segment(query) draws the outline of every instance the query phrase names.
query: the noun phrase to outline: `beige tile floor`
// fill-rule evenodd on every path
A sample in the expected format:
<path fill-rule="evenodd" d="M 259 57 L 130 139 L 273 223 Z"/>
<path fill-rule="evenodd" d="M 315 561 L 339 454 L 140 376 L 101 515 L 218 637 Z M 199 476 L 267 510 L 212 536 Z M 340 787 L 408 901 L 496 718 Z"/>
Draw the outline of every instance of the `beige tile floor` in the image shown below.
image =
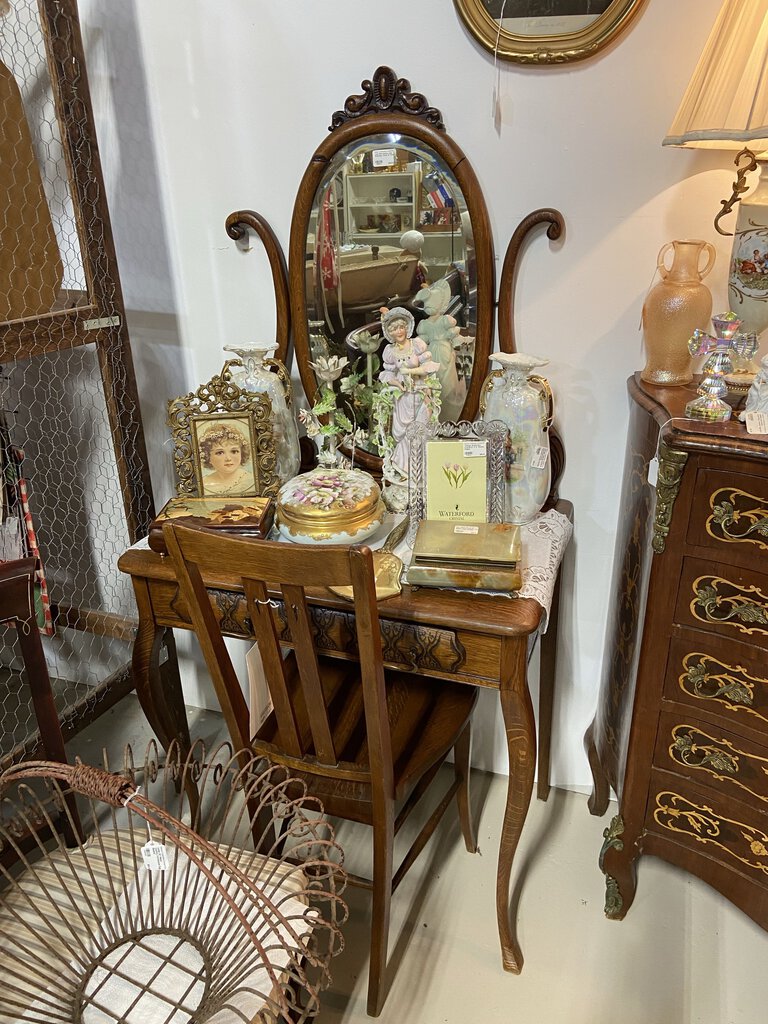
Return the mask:
<path fill-rule="evenodd" d="M 394 897 L 390 945 L 390 992 L 380 1019 L 383 1024 L 617 1024 L 762 1024 L 768 1011 L 768 935 L 701 882 L 651 857 L 641 860 L 637 898 L 624 922 L 608 922 L 603 915 L 603 883 L 595 861 L 607 820 L 589 816 L 584 795 L 554 789 L 547 804 L 533 800 L 517 862 L 522 873 L 519 933 L 525 956 L 524 972 L 518 977 L 503 973 L 497 943 L 494 900 L 497 845 L 507 780 L 478 772 L 473 778 L 473 803 L 479 819 L 479 855 L 467 854 L 451 811 Z M 345 930 L 346 950 L 334 963 L 332 988 L 323 996 L 320 1024 L 363 1024 L 366 1018 L 368 894 L 349 889 L 350 919 Z M 147 732 L 133 698 L 128 698 L 72 744 L 85 759 L 97 761 L 103 743 L 118 750 L 127 735 L 140 743 Z M 341 824 L 338 831 L 351 870 L 367 873 L 369 834 L 365 828 Z M 201 712 L 193 720 L 193 732 L 213 739 L 220 727 L 219 716 Z"/>

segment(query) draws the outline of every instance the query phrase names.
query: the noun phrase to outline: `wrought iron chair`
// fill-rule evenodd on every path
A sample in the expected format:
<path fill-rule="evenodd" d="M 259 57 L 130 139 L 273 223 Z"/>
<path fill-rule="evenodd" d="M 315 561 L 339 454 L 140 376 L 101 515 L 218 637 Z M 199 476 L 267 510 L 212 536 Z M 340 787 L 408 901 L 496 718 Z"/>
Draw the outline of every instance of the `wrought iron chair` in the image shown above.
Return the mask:
<path fill-rule="evenodd" d="M 342 946 L 340 927 L 346 916 L 341 852 L 317 802 L 282 768 L 225 745 L 208 757 L 200 744 L 181 762 L 173 748 L 162 767 L 152 744 L 141 769 L 135 770 L 130 753 L 121 775 L 84 765 L 26 761 L 0 775 L 0 848 L 12 848 L 24 870 L 0 868 L 0 1024 L 252 1024 L 300 1024 L 317 1015 L 319 991 L 329 982 L 329 962 Z M 67 814 L 64 791 L 80 793 L 85 840 L 74 844 L 54 822 L 58 811 Z M 25 853 L 17 841 L 21 830 L 38 837 L 34 851 Z M 45 824 L 54 838 L 53 844 L 40 838 L 39 824 Z M 186 794 L 196 792 L 193 811 Z"/>
<path fill-rule="evenodd" d="M 373 890 L 368 1013 L 377 1017 L 384 1002 L 391 895 L 430 837 L 455 795 L 467 850 L 476 851 L 469 806 L 470 720 L 477 696 L 477 689 L 412 673 L 384 670 L 371 550 L 365 547 L 306 546 L 221 536 L 172 524 L 164 525 L 165 546 L 172 557 L 182 596 L 198 637 L 234 744 L 255 750 L 302 778 L 330 815 L 368 824 L 373 829 L 373 879 L 349 878 Z M 245 594 L 247 613 L 259 646 L 274 709 L 255 736 L 250 734 L 248 710 L 206 587 L 206 581 L 227 581 Z M 354 601 L 348 646 L 338 659 L 317 654 L 314 620 L 304 587 L 352 586 Z M 455 752 L 455 779 L 393 873 L 394 836 L 427 789 L 451 749 Z M 288 638 L 295 649 L 285 657 L 281 641 Z"/>

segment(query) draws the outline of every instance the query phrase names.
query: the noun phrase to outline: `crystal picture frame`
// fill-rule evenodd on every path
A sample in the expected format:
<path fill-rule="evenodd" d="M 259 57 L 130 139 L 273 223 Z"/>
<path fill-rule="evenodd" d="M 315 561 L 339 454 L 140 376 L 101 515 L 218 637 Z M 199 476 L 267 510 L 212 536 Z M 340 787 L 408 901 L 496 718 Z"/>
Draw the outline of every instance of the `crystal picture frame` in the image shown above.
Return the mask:
<path fill-rule="evenodd" d="M 412 545 L 415 538 L 419 522 L 427 518 L 427 452 L 430 445 L 456 440 L 467 441 L 486 441 L 486 488 L 485 521 L 492 523 L 503 523 L 504 507 L 504 449 L 507 432 L 507 426 L 500 420 L 470 422 L 466 421 L 426 424 L 419 421 L 408 428 L 406 435 L 409 442 L 409 516 L 408 543 Z"/>

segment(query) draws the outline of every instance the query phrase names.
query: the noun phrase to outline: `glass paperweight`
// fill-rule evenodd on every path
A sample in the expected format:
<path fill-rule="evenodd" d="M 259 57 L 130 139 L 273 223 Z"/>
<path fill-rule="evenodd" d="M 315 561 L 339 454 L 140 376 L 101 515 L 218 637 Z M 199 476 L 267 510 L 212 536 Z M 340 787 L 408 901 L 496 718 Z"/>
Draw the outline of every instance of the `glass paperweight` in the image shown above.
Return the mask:
<path fill-rule="evenodd" d="M 291 406 L 291 386 L 288 371 L 282 362 L 270 357 L 276 348 L 275 344 L 256 344 L 248 346 L 224 346 L 225 351 L 232 353 L 238 357 L 242 368 L 234 366 L 231 372 L 233 381 L 244 391 L 268 395 L 272 410 L 272 423 L 276 454 L 276 471 L 280 482 L 284 483 L 297 474 L 300 467 L 300 452 L 297 426 Z"/>

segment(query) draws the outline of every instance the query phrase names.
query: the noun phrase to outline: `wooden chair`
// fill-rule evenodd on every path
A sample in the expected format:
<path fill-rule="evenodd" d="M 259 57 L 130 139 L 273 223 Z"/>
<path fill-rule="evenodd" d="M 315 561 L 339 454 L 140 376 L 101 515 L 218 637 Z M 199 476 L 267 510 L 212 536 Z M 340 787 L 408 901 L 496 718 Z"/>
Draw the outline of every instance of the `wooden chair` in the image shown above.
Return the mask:
<path fill-rule="evenodd" d="M 376 1017 L 383 1007 L 391 895 L 424 846 L 455 794 L 466 848 L 475 853 L 476 847 L 469 809 L 470 718 L 477 696 L 476 688 L 427 679 L 419 675 L 384 670 L 371 551 L 365 547 L 312 547 L 226 537 L 169 523 L 164 528 L 165 540 L 236 749 L 246 745 L 299 775 L 322 802 L 328 814 L 368 824 L 373 827 L 373 880 L 351 879 L 372 888 L 371 953 L 367 1010 Z M 237 581 L 243 588 L 254 633 L 261 652 L 274 709 L 255 737 L 249 735 L 249 714 L 203 580 Z M 358 661 L 327 658 L 316 653 L 305 586 L 326 587 L 333 585 L 353 586 Z M 453 747 L 456 773 L 452 784 L 393 874 L 393 838 Z M 269 586 L 283 601 L 294 650 L 283 657 Z"/>
<path fill-rule="evenodd" d="M 66 763 L 67 759 L 61 727 L 53 696 L 50 679 L 34 608 L 34 591 L 36 558 L 23 559 L 0 563 L 0 622 L 11 622 L 16 628 L 17 641 L 24 666 L 40 737 L 39 745 L 45 757 L 50 760 Z M 12 864 L 16 859 L 15 851 L 6 846 L 0 845 L 0 864 Z M 79 831 L 79 820 L 74 798 L 68 794 L 69 816 Z M 22 848 L 31 848 L 35 840 L 29 834 L 19 841 Z M 64 829 L 70 840 L 74 841 L 74 834 L 68 829 L 69 818 L 63 813 Z"/>

